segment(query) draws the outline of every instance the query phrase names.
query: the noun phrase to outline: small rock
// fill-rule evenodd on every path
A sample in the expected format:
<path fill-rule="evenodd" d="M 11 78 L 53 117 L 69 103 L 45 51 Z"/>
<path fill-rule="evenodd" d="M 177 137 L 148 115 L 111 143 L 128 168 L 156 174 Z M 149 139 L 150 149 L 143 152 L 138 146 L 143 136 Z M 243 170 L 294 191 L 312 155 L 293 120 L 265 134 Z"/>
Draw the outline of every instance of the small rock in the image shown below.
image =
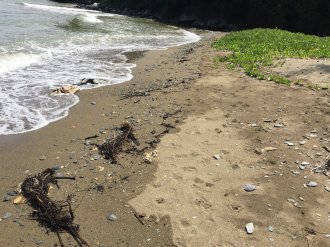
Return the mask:
<path fill-rule="evenodd" d="M 13 214 L 9 212 L 5 212 L 3 216 L 2 215 L 1 219 L 5 219 L 3 220 L 10 218 L 12 215 Z"/>
<path fill-rule="evenodd" d="M 247 192 L 251 192 L 255 190 L 256 190 L 256 186 L 252 184 L 245 184 L 243 187 L 243 189 Z"/>
<path fill-rule="evenodd" d="M 3 200 L 4 202 L 9 201 L 13 198 L 8 194 L 6 193 L 4 196 Z"/>
<path fill-rule="evenodd" d="M 310 163 L 305 161 L 301 163 L 302 166 L 306 166 L 310 165 Z"/>
<path fill-rule="evenodd" d="M 247 233 L 250 234 L 252 234 L 254 231 L 254 225 L 251 221 L 250 223 L 246 224 L 245 228 Z"/>
<path fill-rule="evenodd" d="M 108 220 L 112 221 L 116 221 L 118 219 L 117 216 L 111 213 L 109 213 L 107 217 Z"/>
<path fill-rule="evenodd" d="M 308 187 L 317 187 L 318 185 L 318 183 L 313 181 L 311 181 L 306 184 Z"/>
<path fill-rule="evenodd" d="M 46 159 L 46 157 L 44 156 L 42 156 L 38 159 L 41 161 L 47 160 Z"/>
<path fill-rule="evenodd" d="M 299 141 L 299 144 L 302 145 L 306 144 L 306 141 Z"/>
<path fill-rule="evenodd" d="M 42 245 L 44 242 L 45 241 L 39 240 L 34 243 L 37 245 Z"/>
<path fill-rule="evenodd" d="M 51 168 L 51 169 L 55 171 L 57 171 L 61 169 L 61 165 L 57 164 L 55 165 Z"/>
<path fill-rule="evenodd" d="M 289 146 L 294 146 L 294 143 L 287 141 L 283 143 L 287 144 Z"/>
<path fill-rule="evenodd" d="M 213 158 L 217 160 L 218 160 L 222 157 L 218 154 L 214 154 L 216 155 L 213 155 Z"/>
<path fill-rule="evenodd" d="M 285 126 L 282 124 L 277 123 L 273 125 L 275 126 L 273 127 L 279 128 L 283 128 Z"/>
<path fill-rule="evenodd" d="M 326 186 L 323 188 L 328 192 L 330 192 L 330 187 Z"/>
<path fill-rule="evenodd" d="M 107 132 L 106 133 L 105 128 L 102 128 L 98 131 L 102 134 L 106 134 Z"/>
<path fill-rule="evenodd" d="M 259 126 L 255 123 L 254 123 L 250 125 L 252 126 L 250 127 L 257 127 Z"/>
<path fill-rule="evenodd" d="M 96 105 L 96 102 L 93 101 L 89 103 L 92 105 Z"/>
<path fill-rule="evenodd" d="M 268 226 L 268 228 L 267 228 L 269 232 L 273 232 L 274 231 L 274 227 L 272 226 Z"/>

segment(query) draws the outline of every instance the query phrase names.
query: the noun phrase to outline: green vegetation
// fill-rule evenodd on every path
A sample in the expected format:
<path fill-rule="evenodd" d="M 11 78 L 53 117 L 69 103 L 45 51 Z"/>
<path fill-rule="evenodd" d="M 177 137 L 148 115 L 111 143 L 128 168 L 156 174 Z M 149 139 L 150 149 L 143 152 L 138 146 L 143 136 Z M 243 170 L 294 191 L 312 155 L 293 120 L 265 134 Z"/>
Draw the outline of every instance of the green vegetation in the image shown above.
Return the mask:
<path fill-rule="evenodd" d="M 238 66 L 244 69 L 245 73 L 250 76 L 258 79 L 269 80 L 284 84 L 290 84 L 289 80 L 279 75 L 273 74 L 267 74 L 264 70 L 265 67 L 275 66 L 279 59 L 286 58 L 330 58 L 330 37 L 320 37 L 298 33 L 293 33 L 277 29 L 263 29 L 260 28 L 256 29 L 234 32 L 231 33 L 222 38 L 218 39 L 212 46 L 218 50 L 230 51 L 232 53 L 227 56 L 218 57 L 216 62 L 229 62 L 229 66 L 233 68 Z"/>

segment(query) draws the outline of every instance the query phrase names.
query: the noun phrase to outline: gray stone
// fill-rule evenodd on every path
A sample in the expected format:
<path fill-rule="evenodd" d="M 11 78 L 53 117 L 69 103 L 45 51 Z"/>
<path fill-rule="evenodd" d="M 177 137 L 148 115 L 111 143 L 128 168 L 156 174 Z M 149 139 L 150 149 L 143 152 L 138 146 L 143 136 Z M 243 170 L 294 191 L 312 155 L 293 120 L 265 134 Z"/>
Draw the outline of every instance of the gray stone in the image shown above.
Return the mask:
<path fill-rule="evenodd" d="M 12 197 L 8 194 L 6 193 L 4 196 L 3 201 L 6 202 L 6 201 L 10 201 Z"/>
<path fill-rule="evenodd" d="M 7 219 L 11 217 L 12 215 L 13 214 L 9 212 L 5 212 L 1 218 L 3 219 Z"/>
<path fill-rule="evenodd" d="M 52 169 L 53 170 L 55 171 L 60 170 L 61 166 L 62 165 L 57 164 L 53 166 Z"/>
<path fill-rule="evenodd" d="M 250 223 L 246 224 L 245 228 L 247 233 L 250 234 L 252 234 L 254 231 L 254 225 L 251 221 Z"/>
<path fill-rule="evenodd" d="M 255 190 L 256 190 L 256 186 L 252 184 L 245 184 L 243 187 L 243 189 L 247 192 L 251 192 Z"/>
<path fill-rule="evenodd" d="M 10 191 L 6 193 L 10 196 L 15 196 L 17 193 L 14 191 Z"/>
<path fill-rule="evenodd" d="M 112 213 L 109 213 L 107 217 L 108 220 L 112 221 L 116 221 L 118 219 L 117 216 Z"/>
<path fill-rule="evenodd" d="M 268 228 L 267 228 L 269 232 L 273 232 L 274 231 L 274 227 L 272 226 L 268 226 Z"/>
<path fill-rule="evenodd" d="M 306 184 L 308 187 L 317 187 L 318 185 L 318 183 L 313 181 L 311 181 Z"/>
<path fill-rule="evenodd" d="M 89 104 L 96 105 L 96 102 L 93 101 Z"/>

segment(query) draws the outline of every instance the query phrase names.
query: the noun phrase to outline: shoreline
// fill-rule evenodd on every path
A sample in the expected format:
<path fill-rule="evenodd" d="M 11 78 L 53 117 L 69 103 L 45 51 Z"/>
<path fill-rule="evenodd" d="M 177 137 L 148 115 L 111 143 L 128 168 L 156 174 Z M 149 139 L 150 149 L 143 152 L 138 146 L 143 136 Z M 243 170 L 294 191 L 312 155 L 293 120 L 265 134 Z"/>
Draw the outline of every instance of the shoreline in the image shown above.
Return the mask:
<path fill-rule="evenodd" d="M 81 101 L 71 109 L 68 117 L 52 123 L 41 129 L 23 134 L 9 145 L 2 145 L 0 149 L 2 172 L 0 176 L 0 192 L 4 194 L 15 189 L 28 175 L 56 165 L 61 165 L 60 174 L 76 177 L 77 181 L 60 181 L 60 190 L 52 189 L 50 195 L 63 200 L 68 194 L 74 194 L 73 204 L 76 223 L 80 225 L 80 235 L 92 246 L 141 246 L 145 247 L 196 246 L 270 246 L 308 246 L 327 246 L 328 240 L 324 233 L 328 232 L 328 212 L 329 198 L 324 186 L 330 186 L 328 177 L 310 171 L 315 166 L 324 163 L 328 153 L 322 147 L 330 142 L 329 96 L 327 91 L 312 91 L 305 88 L 285 86 L 250 78 L 238 71 L 228 70 L 225 64 L 215 68 L 212 58 L 218 53 L 209 46 L 215 37 L 220 37 L 223 33 L 207 33 L 200 42 L 162 50 L 149 51 L 136 60 L 137 65 L 133 70 L 134 77 L 130 82 L 79 92 Z M 6 211 L 12 213 L 11 218 L 0 221 L 0 229 L 3 233 L 0 238 L 0 246 L 34 246 L 41 241 L 46 246 L 58 245 L 57 236 L 51 232 L 48 236 L 36 222 L 27 219 L 32 210 L 27 204 L 15 205 L 10 202 L 1 202 L 0 218 Z M 85 138 L 98 134 L 93 142 L 100 143 L 113 134 L 115 128 L 125 122 L 130 122 L 141 145 L 136 148 L 146 153 L 158 149 L 158 156 L 150 165 L 144 162 L 142 153 L 128 151 L 118 154 L 118 164 L 110 164 L 100 156 L 94 146 L 85 143 Z M 245 225 L 253 221 L 256 231 L 252 234 L 245 233 Z M 68 234 L 63 234 L 65 245 L 75 245 L 74 240 Z M 257 189 L 252 192 L 244 192 L 243 185 L 252 183 Z M 313 188 L 304 186 L 309 181 L 316 181 L 318 186 Z M 106 220 L 110 212 L 119 218 L 115 221 Z M 298 167 L 304 161 L 309 163 L 303 171 Z M 273 151 L 264 151 L 266 147 L 273 147 Z M 289 140 L 294 146 L 287 145 Z M 304 145 L 299 144 L 304 139 Z"/>

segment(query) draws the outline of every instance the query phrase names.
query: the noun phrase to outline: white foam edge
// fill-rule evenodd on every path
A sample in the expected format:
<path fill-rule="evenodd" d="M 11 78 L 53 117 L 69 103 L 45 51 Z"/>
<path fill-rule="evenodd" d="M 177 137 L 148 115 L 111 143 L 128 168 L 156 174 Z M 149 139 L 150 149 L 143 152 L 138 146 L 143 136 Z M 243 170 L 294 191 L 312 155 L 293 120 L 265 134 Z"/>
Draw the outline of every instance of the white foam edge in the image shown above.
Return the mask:
<path fill-rule="evenodd" d="M 26 67 L 32 64 L 39 63 L 42 57 L 40 55 L 23 53 L 14 53 L 12 54 L 4 54 L 0 59 L 0 74 L 4 74 L 11 71 Z"/>

